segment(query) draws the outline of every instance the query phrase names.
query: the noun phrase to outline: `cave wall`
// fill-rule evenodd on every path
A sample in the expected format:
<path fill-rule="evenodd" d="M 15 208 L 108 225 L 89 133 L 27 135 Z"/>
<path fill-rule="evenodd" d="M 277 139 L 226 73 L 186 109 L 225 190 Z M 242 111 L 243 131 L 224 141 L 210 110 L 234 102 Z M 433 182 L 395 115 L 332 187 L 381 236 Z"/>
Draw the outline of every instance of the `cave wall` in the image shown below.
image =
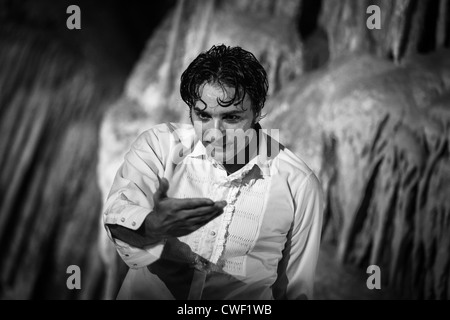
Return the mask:
<path fill-rule="evenodd" d="M 2 167 L 0 178 L 0 298 L 19 299 L 39 298 L 70 299 L 114 298 L 126 268 L 116 254 L 101 225 L 101 212 L 114 175 L 131 143 L 139 133 L 162 121 L 187 121 L 187 109 L 178 96 L 179 76 L 192 58 L 213 44 L 239 45 L 253 52 L 269 72 L 270 92 L 263 127 L 279 128 L 283 142 L 306 160 L 320 177 L 327 198 L 323 236 L 324 242 L 336 247 L 335 258 L 338 264 L 355 266 L 364 272 L 368 264 L 378 264 L 382 269 L 383 285 L 393 286 L 405 298 L 449 298 L 449 165 L 449 73 L 450 5 L 448 0 L 361 0 L 242 0 L 186 0 L 145 3 L 138 1 L 73 1 L 27 0 L 20 2 L 0 0 L 0 163 Z M 84 30 L 77 34 L 65 29 L 65 8 L 70 4 L 80 4 Z M 83 274 L 81 292 L 66 289 L 67 265 L 81 266 Z M 382 14 L 382 30 L 368 30 L 365 25 L 368 4 L 379 4 Z"/>
<path fill-rule="evenodd" d="M 0 51 L 0 84 L 1 88 L 0 103 L 0 118 L 2 133 L 0 144 L 1 164 L 0 191 L 2 195 L 0 206 L 0 234 L 1 246 L 0 270 L 1 280 L 0 299 L 21 299 L 44 298 L 58 299 L 81 298 L 93 298 L 101 292 L 104 275 L 104 268 L 96 247 L 91 244 L 96 242 L 98 231 L 96 220 L 97 212 L 101 209 L 100 192 L 95 178 L 96 160 L 95 151 L 98 147 L 97 131 L 101 120 L 101 110 L 111 102 L 97 83 L 96 75 L 92 67 L 80 61 L 80 57 L 56 43 L 47 40 L 45 35 L 33 34 L 26 30 L 18 30 L 2 29 Z M 84 273 L 82 284 L 85 289 L 80 292 L 66 290 L 67 267 L 71 265 L 78 265 Z"/>
<path fill-rule="evenodd" d="M 126 78 L 142 47 L 151 30 L 170 7 L 170 1 L 154 6 L 151 12 L 133 11 L 133 6 L 139 6 L 140 1 L 128 1 L 126 6 L 118 1 L 49 1 L 14 1 L 0 0 L 0 162 L 2 169 L 0 173 L 0 299 L 98 299 L 104 296 L 107 281 L 105 263 L 98 248 L 99 226 L 102 198 L 96 175 L 99 145 L 99 130 L 105 110 L 117 99 L 123 90 Z M 81 7 L 82 30 L 70 32 L 66 27 L 66 9 L 72 3 Z M 66 270 L 73 265 L 79 266 L 81 273 L 81 290 L 69 290 L 65 283 L 70 275 Z M 141 28 L 145 17 L 154 19 Z"/>
<path fill-rule="evenodd" d="M 363 0 L 359 1 L 345 0 L 322 0 L 322 9 L 320 13 L 318 25 L 326 30 L 329 40 L 330 55 L 332 60 L 349 53 L 368 52 L 379 57 L 393 60 L 397 62 L 417 53 L 429 53 L 439 48 L 450 46 L 450 37 L 449 33 L 450 23 L 450 3 L 446 0 L 398 0 L 394 1 L 386 0 Z M 368 29 L 365 22 L 369 16 L 366 9 L 372 5 L 377 5 L 380 9 L 381 29 Z"/>
<path fill-rule="evenodd" d="M 322 183 L 327 201 L 323 229 L 323 241 L 337 245 L 336 257 L 340 262 L 359 266 L 364 270 L 370 265 L 378 265 L 381 269 L 384 284 L 395 288 L 401 296 L 406 298 L 449 299 L 450 237 L 450 203 L 447 196 L 450 189 L 449 125 L 450 55 L 448 49 L 427 56 L 415 57 L 409 60 L 400 68 L 390 62 L 365 55 L 348 58 L 331 63 L 326 69 L 304 77 L 283 89 L 268 105 L 270 115 L 263 122 L 263 126 L 279 128 L 282 141 L 305 159 L 317 172 Z M 301 128 L 293 133 L 292 127 Z"/>

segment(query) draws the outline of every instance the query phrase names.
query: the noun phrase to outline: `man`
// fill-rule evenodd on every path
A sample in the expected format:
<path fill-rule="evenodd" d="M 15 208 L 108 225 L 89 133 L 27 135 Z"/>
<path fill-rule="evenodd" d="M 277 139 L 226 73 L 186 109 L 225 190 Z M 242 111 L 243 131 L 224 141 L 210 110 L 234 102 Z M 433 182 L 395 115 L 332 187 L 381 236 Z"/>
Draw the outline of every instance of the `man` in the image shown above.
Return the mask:
<path fill-rule="evenodd" d="M 319 248 L 322 219 L 322 196 L 318 179 L 305 163 L 269 135 L 265 134 L 258 123 L 268 90 L 267 74 L 254 55 L 241 48 L 219 45 L 201 54 L 188 66 L 181 78 L 181 96 L 190 109 L 191 125 L 170 123 L 158 125 L 142 133 L 133 144 L 117 174 L 107 200 L 104 221 L 109 236 L 115 244 L 118 252 L 130 268 L 118 295 L 118 299 L 291 299 L 312 298 L 314 277 Z"/>

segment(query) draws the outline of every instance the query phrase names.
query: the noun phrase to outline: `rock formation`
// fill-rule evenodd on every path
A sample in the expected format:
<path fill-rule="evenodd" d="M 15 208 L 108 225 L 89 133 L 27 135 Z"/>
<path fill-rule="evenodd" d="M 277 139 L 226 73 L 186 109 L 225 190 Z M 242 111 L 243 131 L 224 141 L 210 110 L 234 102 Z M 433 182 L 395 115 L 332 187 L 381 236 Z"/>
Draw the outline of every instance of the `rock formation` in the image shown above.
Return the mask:
<path fill-rule="evenodd" d="M 106 280 L 105 263 L 99 254 L 98 242 L 100 213 L 102 208 L 102 196 L 97 178 L 100 123 L 105 111 L 121 95 L 127 72 L 137 55 L 133 49 L 139 42 L 130 45 L 128 33 L 138 23 L 130 25 L 131 16 L 115 2 L 103 9 L 91 1 L 78 1 L 82 11 L 82 31 L 69 31 L 66 27 L 66 9 L 70 1 L 0 1 L 0 165 L 0 240 L 0 299 L 97 299 L 103 296 Z M 69 290 L 65 284 L 69 276 L 67 270 L 70 265 L 79 265 L 81 272 L 81 290 Z M 145 15 L 153 20 L 146 25 L 157 24 L 164 10 L 153 7 L 153 11 Z M 132 33 L 134 39 L 139 39 L 139 32 Z M 139 10 L 133 17 L 143 17 Z M 134 2 L 128 1 L 128 9 Z"/>
<path fill-rule="evenodd" d="M 319 175 L 326 195 L 327 203 L 323 234 L 324 241 L 337 244 L 337 257 L 341 262 L 355 264 L 365 269 L 370 265 L 380 265 L 385 283 L 395 287 L 404 297 L 448 299 L 449 295 L 450 237 L 450 203 L 447 196 L 450 190 L 449 125 L 450 107 L 450 51 L 444 50 L 434 54 L 408 59 L 400 68 L 390 62 L 367 56 L 356 56 L 331 63 L 326 69 L 303 77 L 287 86 L 275 96 L 268 105 L 268 115 L 263 126 L 279 128 L 282 141 L 305 159 Z"/>
<path fill-rule="evenodd" d="M 365 272 L 368 265 L 375 264 L 381 267 L 383 286 L 393 288 L 399 296 L 407 298 L 448 299 L 450 295 L 449 112 L 450 98 L 450 0 L 327 0 L 174 0 L 161 2 L 109 1 L 105 6 L 86 0 L 78 1 L 82 9 L 82 32 L 69 32 L 65 26 L 67 1 L 0 1 L 0 184 L 0 298 L 21 299 L 37 298 L 68 299 L 114 298 L 126 268 L 107 238 L 101 223 L 101 213 L 115 173 L 131 143 L 141 132 L 162 121 L 188 121 L 187 110 L 178 95 L 179 77 L 187 65 L 199 52 L 219 43 L 241 46 L 253 52 L 269 72 L 270 92 L 262 125 L 280 129 L 282 142 L 304 158 L 320 177 L 326 197 L 323 237 L 327 255 L 318 270 L 337 265 Z M 82 290 L 67 290 L 67 268 L 77 264 L 82 270 Z M 371 4 L 381 8 L 381 29 L 366 28 L 367 8 Z M 359 296 L 323 283 L 319 287 L 323 296 L 334 298 Z M 346 279 L 350 278 L 350 272 L 342 272 Z M 349 287 L 347 291 L 366 290 Z"/>

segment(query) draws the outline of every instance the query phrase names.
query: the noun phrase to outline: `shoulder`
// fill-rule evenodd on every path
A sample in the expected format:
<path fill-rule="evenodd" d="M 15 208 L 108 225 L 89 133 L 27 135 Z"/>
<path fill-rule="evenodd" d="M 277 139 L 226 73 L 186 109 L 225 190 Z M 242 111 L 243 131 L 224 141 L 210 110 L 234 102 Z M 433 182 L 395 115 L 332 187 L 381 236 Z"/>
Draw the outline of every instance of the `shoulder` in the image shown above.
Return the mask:
<path fill-rule="evenodd" d="M 295 194 L 306 191 L 321 192 L 321 185 L 319 180 L 313 171 L 304 160 L 287 148 L 283 146 L 280 150 L 279 154 L 274 158 L 276 169 L 280 175 L 286 178 L 291 190 L 292 194 Z"/>
<path fill-rule="evenodd" d="M 277 165 L 279 171 L 283 174 L 294 177 L 299 180 L 303 180 L 307 179 L 310 175 L 314 175 L 312 170 L 304 160 L 294 153 L 291 150 L 280 144 L 281 147 L 278 154 L 274 159 Z"/>
<path fill-rule="evenodd" d="M 299 232 L 316 221 L 321 225 L 322 221 L 323 209 L 324 202 L 322 186 L 318 178 L 312 169 L 307 165 L 305 161 L 285 147 L 278 155 L 281 176 L 286 179 L 295 207 L 297 225 Z"/>
<path fill-rule="evenodd" d="M 163 123 L 152 126 L 143 132 L 139 134 L 134 144 L 135 147 L 151 145 L 150 146 L 156 145 L 154 144 L 168 146 L 175 143 L 183 142 L 187 143 L 195 138 L 195 134 L 193 126 L 189 124 L 168 122 L 167 123 Z"/>
<path fill-rule="evenodd" d="M 293 194 L 296 188 L 297 189 L 309 181 L 312 184 L 319 186 L 320 184 L 315 174 L 305 161 L 281 143 L 279 139 L 279 135 L 275 130 L 275 136 L 272 136 L 273 132 L 270 129 L 270 134 L 263 131 L 262 140 L 262 154 L 266 156 L 269 161 L 269 164 L 271 175 L 276 175 L 279 182 L 286 181 Z"/>
<path fill-rule="evenodd" d="M 280 164 L 281 171 L 282 170 L 294 173 L 298 176 L 300 176 L 304 178 L 310 175 L 312 171 L 304 160 L 287 148 L 286 147 L 282 147 L 277 158 Z"/>
<path fill-rule="evenodd" d="M 140 135 L 146 136 L 151 135 L 155 135 L 162 139 L 172 136 L 180 136 L 180 138 L 185 138 L 186 136 L 190 136 L 194 134 L 194 129 L 191 124 L 179 123 L 168 122 L 164 123 L 158 124 L 149 128 Z"/>

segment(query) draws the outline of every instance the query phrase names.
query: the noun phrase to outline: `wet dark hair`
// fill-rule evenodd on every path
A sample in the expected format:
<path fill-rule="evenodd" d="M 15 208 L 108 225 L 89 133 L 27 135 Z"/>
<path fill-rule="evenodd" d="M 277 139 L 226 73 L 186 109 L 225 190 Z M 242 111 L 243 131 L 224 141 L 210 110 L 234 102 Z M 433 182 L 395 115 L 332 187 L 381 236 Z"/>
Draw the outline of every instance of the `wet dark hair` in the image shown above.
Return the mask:
<path fill-rule="evenodd" d="M 254 113 L 259 114 L 264 105 L 266 99 L 268 88 L 268 83 L 266 71 L 252 53 L 245 50 L 240 47 L 231 47 L 223 45 L 210 47 L 209 51 L 203 52 L 194 59 L 183 73 L 181 77 L 180 93 L 183 100 L 189 107 L 192 110 L 196 103 L 201 100 L 201 90 L 204 84 L 214 84 L 219 86 L 223 89 L 226 86 L 236 89 L 233 97 L 225 101 L 218 99 L 218 104 L 224 107 L 240 104 L 248 93 Z"/>

